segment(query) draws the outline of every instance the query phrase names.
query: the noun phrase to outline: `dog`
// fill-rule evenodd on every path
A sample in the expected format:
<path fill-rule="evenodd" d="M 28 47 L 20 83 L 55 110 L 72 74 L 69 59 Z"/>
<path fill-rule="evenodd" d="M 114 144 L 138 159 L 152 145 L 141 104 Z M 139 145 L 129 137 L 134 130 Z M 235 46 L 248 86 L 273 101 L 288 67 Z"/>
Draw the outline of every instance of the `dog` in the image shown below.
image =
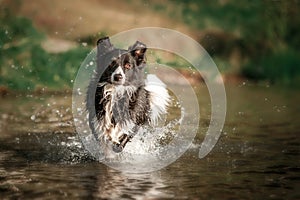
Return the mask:
<path fill-rule="evenodd" d="M 141 126 L 147 124 L 155 125 L 162 115 L 166 114 L 170 100 L 170 96 L 164 84 L 154 75 L 148 75 L 145 80 L 146 55 L 147 46 L 141 42 L 137 41 L 131 46 L 127 50 L 115 48 L 111 43 L 109 37 L 105 37 L 97 40 L 97 68 L 88 88 L 87 101 L 87 108 L 89 121 L 89 125 L 93 134 L 98 141 L 107 145 L 110 144 L 114 152 L 118 153 L 122 152 L 126 145 L 138 131 Z"/>

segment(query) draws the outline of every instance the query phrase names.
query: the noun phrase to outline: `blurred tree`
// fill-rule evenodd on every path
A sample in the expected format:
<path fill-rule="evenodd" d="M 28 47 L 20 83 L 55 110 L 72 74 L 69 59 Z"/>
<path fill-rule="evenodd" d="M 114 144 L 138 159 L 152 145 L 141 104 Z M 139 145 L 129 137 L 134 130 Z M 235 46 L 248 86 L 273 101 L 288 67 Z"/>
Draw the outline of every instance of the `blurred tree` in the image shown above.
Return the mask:
<path fill-rule="evenodd" d="M 258 55 L 270 51 L 276 51 L 280 48 L 284 48 L 285 45 L 300 46 L 299 40 L 300 26 L 299 1 L 295 0 L 288 1 L 282 0 L 275 1 L 265 0 L 244 1 L 234 0 L 188 0 L 186 1 L 178 1 L 182 7 L 182 16 L 186 23 L 201 29 L 214 28 L 222 29 L 225 32 L 229 32 L 233 33 L 238 37 L 242 38 L 247 45 L 247 49 L 251 54 Z"/>
<path fill-rule="evenodd" d="M 227 53 L 226 56 L 228 56 L 228 51 L 239 49 L 244 58 L 244 62 L 247 66 L 247 76 L 250 69 L 253 78 L 268 78 L 267 72 L 269 74 L 274 63 L 270 61 L 278 55 L 278 59 L 286 57 L 293 57 L 293 65 L 300 65 L 300 59 L 295 59 L 295 54 L 299 56 L 300 40 L 300 23 L 299 0 L 278 0 L 274 1 L 268 0 L 249 0 L 245 1 L 233 0 L 191 0 L 181 1 L 177 0 L 182 10 L 182 17 L 186 23 L 191 25 L 199 29 L 219 30 L 219 32 L 223 32 L 224 37 L 217 36 L 216 38 L 225 42 L 218 42 L 220 49 L 214 49 L 214 52 L 219 53 Z M 271 63 L 262 61 L 267 58 Z M 286 67 L 282 61 L 283 66 L 277 66 L 278 68 Z M 273 73 L 272 80 L 276 76 Z M 218 48 L 218 44 L 213 47 Z M 282 76 L 278 72 L 277 76 Z M 295 71 L 300 74 L 299 70 Z"/>
<path fill-rule="evenodd" d="M 0 48 L 1 52 L 0 57 L 0 84 L 12 89 L 27 90 L 31 90 L 37 87 L 44 87 L 60 89 L 69 87 L 72 85 L 71 80 L 74 79 L 75 74 L 81 62 L 90 50 L 89 48 L 79 47 L 60 54 L 52 54 L 47 52 L 41 47 L 41 43 L 45 36 L 45 35 L 37 30 L 29 19 L 22 17 L 16 17 L 11 13 L 9 9 L 2 9 L 3 12 L 0 13 Z"/>

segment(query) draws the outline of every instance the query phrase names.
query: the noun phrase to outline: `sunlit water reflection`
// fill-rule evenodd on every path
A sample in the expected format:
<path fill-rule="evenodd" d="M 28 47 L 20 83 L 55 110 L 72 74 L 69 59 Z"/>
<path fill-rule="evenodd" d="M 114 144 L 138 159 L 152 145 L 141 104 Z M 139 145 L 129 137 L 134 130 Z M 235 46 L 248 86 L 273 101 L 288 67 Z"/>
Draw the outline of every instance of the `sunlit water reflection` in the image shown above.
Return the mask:
<path fill-rule="evenodd" d="M 203 159 L 198 159 L 198 150 L 209 124 L 210 114 L 210 103 L 207 91 L 204 86 L 199 86 L 199 105 L 201 116 L 200 124 L 197 135 L 190 149 L 179 159 L 174 163 L 159 171 L 141 174 L 128 174 L 116 171 L 96 161 L 83 148 L 73 126 L 71 109 L 71 95 L 21 95 L 17 97 L 5 97 L 0 99 L 0 198 L 47 198 L 51 199 L 64 198 L 99 198 L 110 199 L 129 198 L 160 199 L 164 198 L 209 199 L 300 199 L 300 173 L 300 148 L 299 127 L 300 109 L 298 105 L 300 101 L 299 91 L 262 86 L 255 86 L 247 84 L 227 86 L 228 108 L 226 123 L 221 138 L 212 152 Z"/>

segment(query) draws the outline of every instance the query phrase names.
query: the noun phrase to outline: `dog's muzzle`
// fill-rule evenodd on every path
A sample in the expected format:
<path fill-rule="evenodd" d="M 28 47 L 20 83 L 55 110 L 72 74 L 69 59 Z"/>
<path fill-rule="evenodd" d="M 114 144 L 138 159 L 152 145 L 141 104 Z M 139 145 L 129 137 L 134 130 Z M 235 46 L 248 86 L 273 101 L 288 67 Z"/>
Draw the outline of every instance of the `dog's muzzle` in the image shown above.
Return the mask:
<path fill-rule="evenodd" d="M 111 81 L 112 83 L 117 85 L 121 85 L 125 83 L 125 75 L 123 70 L 120 66 L 112 73 L 111 77 Z"/>

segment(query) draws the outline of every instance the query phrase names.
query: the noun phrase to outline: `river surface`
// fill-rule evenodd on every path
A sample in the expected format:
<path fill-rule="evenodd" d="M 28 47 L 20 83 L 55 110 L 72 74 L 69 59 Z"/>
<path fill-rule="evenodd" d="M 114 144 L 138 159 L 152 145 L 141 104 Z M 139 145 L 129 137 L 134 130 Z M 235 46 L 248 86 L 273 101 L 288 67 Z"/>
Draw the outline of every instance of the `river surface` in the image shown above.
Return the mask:
<path fill-rule="evenodd" d="M 300 99 L 299 90 L 278 88 L 267 85 L 254 85 L 247 82 L 241 84 L 231 85 L 226 85 L 226 91 L 228 104 L 226 120 L 222 134 L 215 148 L 203 159 L 198 158 L 199 148 L 209 124 L 210 114 L 210 98 L 205 86 L 198 86 L 198 94 L 201 117 L 197 135 L 193 143 L 185 154 L 172 164 L 158 171 L 135 174 L 117 171 L 93 159 L 82 146 L 74 127 L 71 106 L 71 94 L 22 94 L 0 97 L 0 199 L 300 199 Z"/>

